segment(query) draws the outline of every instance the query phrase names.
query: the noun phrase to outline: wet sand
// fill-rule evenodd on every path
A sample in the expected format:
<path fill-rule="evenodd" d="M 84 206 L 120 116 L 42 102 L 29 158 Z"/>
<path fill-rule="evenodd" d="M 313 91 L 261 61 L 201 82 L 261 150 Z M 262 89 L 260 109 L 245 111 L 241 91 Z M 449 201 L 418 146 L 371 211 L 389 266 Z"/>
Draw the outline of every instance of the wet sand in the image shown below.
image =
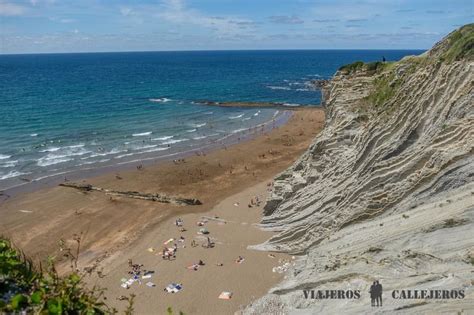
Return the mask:
<path fill-rule="evenodd" d="M 156 291 L 162 290 L 166 281 L 189 281 L 189 277 L 177 279 L 171 276 L 186 272 L 195 279 L 187 284 L 184 290 L 168 301 L 170 306 L 182 307 L 184 312 L 194 314 L 207 311 L 207 298 L 217 301 L 212 309 L 224 313 L 237 310 L 239 305 L 247 303 L 255 296 L 262 295 L 279 278 L 270 271 L 279 258 L 271 259 L 264 253 L 245 251 L 246 245 L 258 243 L 268 238 L 268 234 L 259 231 L 251 224 L 260 221 L 261 207 L 247 209 L 241 202 L 240 207 L 224 205 L 217 210 L 216 205 L 232 201 L 232 197 L 245 199 L 258 192 L 266 199 L 260 188 L 247 189 L 256 185 L 266 185 L 274 176 L 289 166 L 299 157 L 322 127 L 324 122 L 324 111 L 316 108 L 302 108 L 294 111 L 288 123 L 264 134 L 259 130 L 252 130 L 253 139 L 203 155 L 186 158 L 184 163 L 162 162 L 146 165 L 140 170 L 121 171 L 87 179 L 87 183 L 110 189 L 126 191 L 131 190 L 147 193 L 158 193 L 199 199 L 204 204 L 197 206 L 182 206 L 118 197 L 111 197 L 99 192 L 82 192 L 71 188 L 55 187 L 15 196 L 0 205 L 1 216 L 0 233 L 9 237 L 30 256 L 37 260 L 44 260 L 49 254 L 61 258 L 57 243 L 62 238 L 67 242 L 76 234 L 81 234 L 81 253 L 79 263 L 81 267 L 94 265 L 108 275 L 102 279 L 110 289 L 111 301 L 122 289 L 126 295 L 134 289 L 125 290 L 120 287 L 120 280 L 130 254 L 149 269 L 156 270 L 158 277 L 152 280 L 157 284 Z M 217 213 L 234 223 L 221 226 L 209 222 L 209 229 L 227 246 L 221 245 L 204 253 L 188 251 L 173 262 L 164 264 L 158 256 L 147 257 L 146 247 L 159 247 L 167 238 L 179 236 L 166 229 L 175 227 L 171 223 L 175 217 L 188 217 L 185 222 L 191 222 L 204 213 Z M 228 301 L 218 300 L 214 291 L 209 291 L 206 283 L 209 277 L 224 284 L 215 290 L 235 290 L 235 299 Z M 196 272 L 183 268 L 197 258 L 204 260 L 208 265 Z M 214 260 L 223 260 L 223 277 L 214 277 L 213 267 Z M 191 224 L 183 236 L 188 239 L 196 235 L 196 226 Z M 245 263 L 237 266 L 232 262 L 238 255 L 247 256 Z M 138 303 L 155 305 L 150 299 L 144 299 L 140 296 L 136 300 L 138 312 Z M 248 270 L 241 274 L 235 274 L 230 266 Z M 239 281 L 237 288 L 224 288 Z M 181 301 L 185 289 L 190 295 Z M 162 307 L 165 300 L 160 300 L 156 306 Z M 146 289 L 143 296 L 153 293 Z M 142 311 L 146 313 L 151 309 L 143 307 Z M 237 248 L 242 248 L 243 254 L 239 254 Z M 233 196 L 240 193 L 245 195 L 241 197 Z"/>

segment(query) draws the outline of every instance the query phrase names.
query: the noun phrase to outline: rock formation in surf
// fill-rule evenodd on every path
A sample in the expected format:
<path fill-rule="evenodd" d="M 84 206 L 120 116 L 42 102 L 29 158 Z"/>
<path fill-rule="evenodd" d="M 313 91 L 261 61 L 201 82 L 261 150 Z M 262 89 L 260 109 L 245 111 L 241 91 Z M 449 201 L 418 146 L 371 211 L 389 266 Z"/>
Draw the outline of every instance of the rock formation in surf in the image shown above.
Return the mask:
<path fill-rule="evenodd" d="M 292 253 L 298 258 L 280 285 L 245 309 L 247 314 L 316 314 L 365 313 L 370 310 L 369 285 L 379 279 L 385 288 L 383 312 L 401 309 L 407 314 L 474 310 L 473 274 L 474 264 L 474 113 L 473 97 L 474 23 L 455 30 L 423 55 L 406 57 L 395 63 L 357 63 L 341 68 L 323 91 L 327 121 L 324 129 L 307 151 L 292 167 L 275 178 L 274 189 L 265 208 L 261 227 L 276 233 L 272 238 L 253 248 Z M 403 289 L 464 289 L 466 298 L 439 302 L 427 299 L 397 300 L 391 297 L 391 291 Z M 303 291 L 307 289 L 352 289 L 361 291 L 361 298 L 356 300 L 306 300 Z"/>

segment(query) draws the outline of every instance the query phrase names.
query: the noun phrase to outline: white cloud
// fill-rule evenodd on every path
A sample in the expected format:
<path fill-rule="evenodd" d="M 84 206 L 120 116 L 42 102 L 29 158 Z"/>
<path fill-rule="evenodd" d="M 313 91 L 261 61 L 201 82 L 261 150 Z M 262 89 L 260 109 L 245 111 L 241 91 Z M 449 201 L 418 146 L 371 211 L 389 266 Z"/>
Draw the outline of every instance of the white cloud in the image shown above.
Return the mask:
<path fill-rule="evenodd" d="M 291 15 L 293 16 L 270 16 L 269 19 L 272 23 L 281 24 L 302 24 L 305 22 L 297 16 L 295 15 Z"/>
<path fill-rule="evenodd" d="M 63 18 L 49 17 L 49 19 L 50 21 L 64 23 L 64 24 L 76 22 L 76 20 L 75 19 L 67 18 Z"/>
<path fill-rule="evenodd" d="M 35 6 L 41 2 L 49 4 L 53 4 L 56 3 L 56 0 L 30 0 L 31 5 Z"/>
<path fill-rule="evenodd" d="M 64 23 L 72 23 L 76 21 L 75 19 L 63 18 L 64 19 L 60 19 L 59 22 Z"/>
<path fill-rule="evenodd" d="M 22 15 L 26 12 L 26 7 L 19 5 L 2 1 L 0 0 L 0 16 L 17 16 Z"/>
<path fill-rule="evenodd" d="M 242 35 L 243 29 L 241 25 L 245 23 L 248 26 L 256 24 L 252 20 L 233 17 L 212 16 L 208 16 L 197 10 L 187 7 L 184 0 L 164 0 L 162 4 L 162 9 L 156 16 L 174 24 L 190 24 L 212 29 L 219 36 L 229 36 Z"/>
<path fill-rule="evenodd" d="M 128 7 L 120 7 L 120 13 L 124 16 L 130 16 L 128 15 L 132 14 L 132 9 Z"/>

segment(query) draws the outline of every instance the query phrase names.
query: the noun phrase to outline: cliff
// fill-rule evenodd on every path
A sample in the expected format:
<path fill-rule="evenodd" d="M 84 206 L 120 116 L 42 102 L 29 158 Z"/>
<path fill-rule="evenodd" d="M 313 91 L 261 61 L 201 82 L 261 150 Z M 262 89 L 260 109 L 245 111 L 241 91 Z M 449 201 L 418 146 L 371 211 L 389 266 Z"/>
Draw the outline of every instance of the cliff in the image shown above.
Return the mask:
<path fill-rule="evenodd" d="M 376 279 L 384 285 L 385 301 L 382 311 L 388 312 L 403 309 L 405 313 L 444 312 L 474 310 L 473 274 L 474 264 L 474 111 L 473 99 L 474 23 L 456 30 L 423 55 L 407 57 L 396 63 L 355 64 L 341 68 L 324 89 L 324 105 L 327 109 L 327 121 L 324 129 L 307 151 L 292 167 L 275 178 L 274 189 L 265 207 L 262 228 L 276 232 L 275 236 L 254 248 L 292 253 L 296 258 L 284 281 L 246 309 L 248 314 L 312 314 L 320 312 L 327 314 L 364 313 L 370 310 L 369 285 Z M 391 291 L 398 289 L 465 289 L 466 298 L 442 302 L 431 300 L 396 300 L 391 298 Z M 306 300 L 302 291 L 307 289 L 354 289 L 362 292 L 359 300 Z"/>

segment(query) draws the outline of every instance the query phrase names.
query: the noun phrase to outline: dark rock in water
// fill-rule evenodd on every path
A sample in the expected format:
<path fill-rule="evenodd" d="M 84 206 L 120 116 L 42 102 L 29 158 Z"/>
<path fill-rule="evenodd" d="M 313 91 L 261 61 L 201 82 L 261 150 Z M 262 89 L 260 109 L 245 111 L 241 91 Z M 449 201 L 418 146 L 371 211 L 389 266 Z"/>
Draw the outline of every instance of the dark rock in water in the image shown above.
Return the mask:
<path fill-rule="evenodd" d="M 317 88 L 322 88 L 326 86 L 329 82 L 329 80 L 325 79 L 315 79 L 310 81 L 312 85 L 313 85 Z"/>

